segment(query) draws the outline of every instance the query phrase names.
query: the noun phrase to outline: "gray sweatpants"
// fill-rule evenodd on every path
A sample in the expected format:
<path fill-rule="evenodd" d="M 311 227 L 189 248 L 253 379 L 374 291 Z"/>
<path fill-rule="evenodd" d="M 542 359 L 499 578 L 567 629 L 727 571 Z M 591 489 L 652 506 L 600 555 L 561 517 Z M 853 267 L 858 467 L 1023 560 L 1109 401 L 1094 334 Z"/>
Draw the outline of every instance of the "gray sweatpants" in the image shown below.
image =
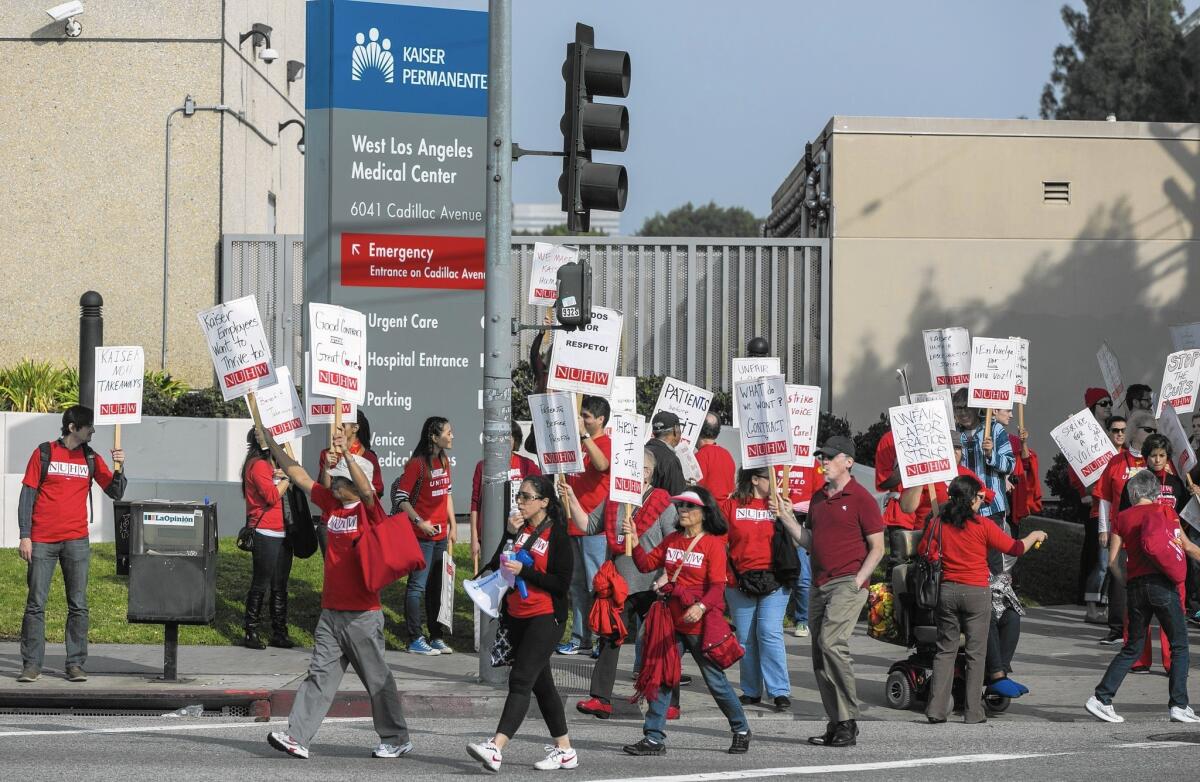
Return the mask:
<path fill-rule="evenodd" d="M 323 609 L 314 633 L 314 648 L 307 676 L 299 689 L 289 717 L 288 734 L 306 748 L 315 736 L 337 693 L 339 685 L 348 665 L 352 666 L 369 693 L 375 730 L 383 742 L 398 745 L 406 743 L 409 737 L 394 679 L 384 659 L 383 611 L 346 611 Z"/>

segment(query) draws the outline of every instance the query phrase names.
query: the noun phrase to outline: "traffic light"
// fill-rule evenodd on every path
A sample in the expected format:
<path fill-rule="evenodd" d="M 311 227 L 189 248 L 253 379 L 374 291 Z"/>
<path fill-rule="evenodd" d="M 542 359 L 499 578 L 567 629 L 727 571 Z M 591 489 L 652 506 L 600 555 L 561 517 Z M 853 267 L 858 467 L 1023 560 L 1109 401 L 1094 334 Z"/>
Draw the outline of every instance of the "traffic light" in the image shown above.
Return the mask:
<path fill-rule="evenodd" d="M 561 124 L 564 140 L 564 169 L 559 181 L 563 210 L 566 214 L 568 229 L 577 232 L 589 231 L 591 208 L 622 212 L 626 203 L 628 184 L 625 166 L 592 162 L 592 150 L 625 151 L 628 140 L 628 111 L 624 105 L 592 102 L 594 96 L 627 98 L 630 84 L 630 60 L 628 52 L 594 48 L 594 28 L 577 23 L 575 41 L 567 45 L 567 58 L 562 70 L 566 84 L 565 109 Z"/>
<path fill-rule="evenodd" d="M 589 325 L 591 320 L 591 270 L 587 260 L 564 264 L 557 271 L 558 297 L 555 304 L 556 316 L 559 323 L 571 330 Z"/>

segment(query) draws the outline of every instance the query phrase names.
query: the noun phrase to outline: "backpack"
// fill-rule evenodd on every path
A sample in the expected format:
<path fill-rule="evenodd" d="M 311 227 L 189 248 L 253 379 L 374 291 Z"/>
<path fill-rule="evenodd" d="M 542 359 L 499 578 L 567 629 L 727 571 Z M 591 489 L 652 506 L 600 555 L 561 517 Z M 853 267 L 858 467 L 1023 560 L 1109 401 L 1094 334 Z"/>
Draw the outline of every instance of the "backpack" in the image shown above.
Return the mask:
<path fill-rule="evenodd" d="M 1143 553 L 1157 568 L 1160 572 L 1174 583 L 1179 584 L 1185 580 L 1187 573 L 1187 559 L 1179 538 L 1181 530 L 1177 522 L 1160 507 L 1157 513 L 1149 517 L 1142 525 L 1140 542 Z"/>

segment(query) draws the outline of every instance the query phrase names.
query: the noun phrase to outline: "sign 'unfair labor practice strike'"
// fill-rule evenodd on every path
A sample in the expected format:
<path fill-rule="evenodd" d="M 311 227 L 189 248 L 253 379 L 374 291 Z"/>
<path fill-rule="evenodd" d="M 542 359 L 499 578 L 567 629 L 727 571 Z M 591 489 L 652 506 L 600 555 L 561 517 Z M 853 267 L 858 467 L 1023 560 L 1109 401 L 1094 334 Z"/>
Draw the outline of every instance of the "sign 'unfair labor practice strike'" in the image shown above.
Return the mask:
<path fill-rule="evenodd" d="M 949 481 L 957 476 L 957 464 L 955 460 L 949 422 L 944 405 L 940 400 L 935 400 L 890 407 L 889 414 L 903 488 L 907 488 Z"/>
<path fill-rule="evenodd" d="M 358 404 L 370 420 L 376 451 L 385 474 L 395 476 L 412 451 L 424 418 L 434 415 L 450 417 L 456 436 L 450 462 L 473 465 L 480 455 L 484 264 L 488 78 L 488 16 L 483 12 L 382 2 L 311 1 L 307 3 L 306 110 L 305 301 L 337 305 L 361 312 L 365 319 L 367 385 Z M 312 392 L 332 397 L 334 389 L 311 387 Z M 306 334 L 306 350 L 315 351 L 312 334 Z"/>

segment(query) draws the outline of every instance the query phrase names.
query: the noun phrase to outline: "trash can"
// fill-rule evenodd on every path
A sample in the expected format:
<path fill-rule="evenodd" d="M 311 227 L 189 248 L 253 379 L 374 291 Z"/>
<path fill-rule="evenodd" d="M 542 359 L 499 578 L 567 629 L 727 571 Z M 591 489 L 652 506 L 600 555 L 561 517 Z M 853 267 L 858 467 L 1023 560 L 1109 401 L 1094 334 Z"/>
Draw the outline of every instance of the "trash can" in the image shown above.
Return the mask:
<path fill-rule="evenodd" d="M 127 617 L 130 623 L 180 624 L 210 624 L 215 618 L 216 594 L 217 504 L 152 500 L 132 502 L 130 514 L 130 570 Z"/>

